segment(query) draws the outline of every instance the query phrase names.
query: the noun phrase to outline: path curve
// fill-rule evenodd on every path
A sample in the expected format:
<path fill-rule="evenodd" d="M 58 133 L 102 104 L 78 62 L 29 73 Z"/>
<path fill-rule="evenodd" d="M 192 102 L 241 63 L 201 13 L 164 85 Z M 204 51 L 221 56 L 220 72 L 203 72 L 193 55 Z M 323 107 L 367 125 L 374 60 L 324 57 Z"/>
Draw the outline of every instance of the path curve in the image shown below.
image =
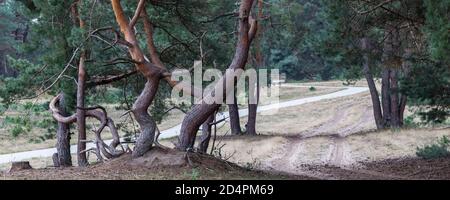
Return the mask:
<path fill-rule="evenodd" d="M 304 98 L 282 102 L 268 105 L 258 106 L 258 113 L 266 111 L 275 111 L 278 109 L 296 106 L 317 101 L 330 99 L 353 95 L 364 92 L 368 91 L 368 87 L 339 87 L 317 86 L 313 87 L 320 88 L 341 88 L 345 90 L 343 90 L 328 94 L 317 96 Z M 56 148 L 49 148 L 47 149 L 35 150 L 15 153 L 7 154 L 0 155 L 0 164 L 24 160 L 34 158 L 50 157 L 56 152 Z M 171 138 L 176 136 L 180 133 L 181 125 L 180 124 L 172 128 L 162 131 L 161 132 L 160 139 Z M 228 118 L 228 112 L 224 112 L 217 115 L 217 120 L 220 120 L 224 118 Z M 242 118 L 248 115 L 248 109 L 240 109 L 239 113 Z M 286 84 L 282 86 L 289 87 L 306 87 L 308 88 L 312 86 L 306 86 Z M 72 144 L 71 148 L 71 152 L 76 152 L 77 146 Z M 87 145 L 87 149 L 88 148 L 96 147 L 93 143 Z M 110 143 L 112 141 L 110 140 L 104 142 Z"/>

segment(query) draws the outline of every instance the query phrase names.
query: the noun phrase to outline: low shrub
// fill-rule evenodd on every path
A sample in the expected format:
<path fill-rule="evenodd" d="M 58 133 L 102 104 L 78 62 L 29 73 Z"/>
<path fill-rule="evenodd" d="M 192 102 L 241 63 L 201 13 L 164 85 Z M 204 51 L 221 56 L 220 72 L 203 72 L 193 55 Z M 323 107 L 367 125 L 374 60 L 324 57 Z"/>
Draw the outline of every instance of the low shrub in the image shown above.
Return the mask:
<path fill-rule="evenodd" d="M 438 142 L 434 144 L 423 146 L 425 147 L 417 147 L 416 154 L 418 157 L 426 159 L 432 159 L 446 157 L 450 155 L 450 150 L 449 152 L 448 148 L 450 145 L 450 140 L 445 136 L 441 137 Z"/>

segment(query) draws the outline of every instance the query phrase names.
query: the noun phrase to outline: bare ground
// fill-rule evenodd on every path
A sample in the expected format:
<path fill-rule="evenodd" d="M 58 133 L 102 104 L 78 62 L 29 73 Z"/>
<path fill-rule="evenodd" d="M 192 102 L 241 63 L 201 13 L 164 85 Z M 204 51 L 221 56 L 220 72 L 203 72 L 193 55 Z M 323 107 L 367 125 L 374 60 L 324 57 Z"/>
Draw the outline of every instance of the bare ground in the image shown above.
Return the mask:
<path fill-rule="evenodd" d="M 61 169 L 50 168 L 27 170 L 8 173 L 4 172 L 0 174 L 3 180 L 14 179 L 62 180 L 66 179 L 87 180 L 137 180 L 141 179 L 148 180 L 158 179 L 171 180 L 181 179 L 185 180 L 212 179 L 265 179 L 312 179 L 308 177 L 278 173 L 258 171 L 244 168 L 232 163 L 228 162 L 206 155 L 194 153 L 187 153 L 169 149 L 154 148 L 151 152 L 138 159 L 132 159 L 130 154 L 123 155 L 119 158 L 103 163 L 95 164 L 85 168 L 80 168 L 76 167 Z"/>
<path fill-rule="evenodd" d="M 228 124 L 223 125 L 219 130 L 216 146 L 221 146 L 219 153 L 224 158 L 241 166 L 234 170 L 225 170 L 222 162 L 220 167 L 213 165 L 205 168 L 188 166 L 178 167 L 171 166 L 157 167 L 140 166 L 136 169 L 132 167 L 109 163 L 92 166 L 86 169 L 73 168 L 64 170 L 45 169 L 28 171 L 2 175 L 7 179 L 159 179 L 293 179 L 450 179 L 450 158 L 446 158 L 434 160 L 425 160 L 415 157 L 416 147 L 434 142 L 437 138 L 450 135 L 449 129 L 408 129 L 393 131 L 389 130 L 378 132 L 374 131 L 373 115 L 368 94 L 361 94 L 352 96 L 322 101 L 289 108 L 283 108 L 277 113 L 269 115 L 262 113 L 258 115 L 257 129 L 260 135 L 256 136 L 232 136 L 226 135 Z M 328 86 L 341 86 L 342 82 L 329 82 L 317 84 Z M 171 140 L 164 140 L 163 144 L 171 146 Z M 129 159 L 125 157 L 112 162 L 120 162 Z M 242 125 L 246 123 L 246 119 L 241 119 Z M 365 83 L 356 83 L 362 87 Z M 251 170 L 264 170 L 264 172 Z"/>
<path fill-rule="evenodd" d="M 28 115 L 26 111 L 22 111 L 10 109 L 1 115 L 0 116 L 0 154 L 5 154 L 54 147 L 57 139 L 48 139 L 44 141 L 36 142 L 32 142 L 30 141 L 44 135 L 48 130 L 36 127 L 35 127 L 29 132 L 21 134 L 16 137 L 13 137 L 8 127 L 2 124 L 6 115 L 11 117 Z M 308 87 L 299 88 L 291 87 L 280 87 L 280 101 L 285 101 L 289 100 L 321 95 L 339 91 L 343 88 L 317 88 L 311 91 Z M 124 136 L 125 134 L 124 129 L 128 129 L 130 131 L 138 131 L 139 129 L 136 122 L 131 121 L 128 115 L 122 116 L 127 111 L 119 109 L 116 109 L 117 105 L 113 104 L 104 105 L 108 113 L 108 116 L 115 120 L 116 125 L 122 124 L 126 126 L 119 130 L 119 135 Z M 158 126 L 159 130 L 165 130 L 173 127 L 181 123 L 184 116 L 182 111 L 174 109 L 170 111 Z M 34 101 L 21 101 L 22 105 L 27 102 L 38 104 L 44 103 L 53 97 L 46 95 Z M 99 125 L 98 121 L 88 118 L 87 123 L 92 129 Z M 111 137 L 108 129 L 105 129 L 103 136 L 104 139 L 110 139 Z M 240 99 L 244 104 L 240 105 L 241 108 L 247 107 L 245 99 Z M 44 115 L 49 116 L 49 113 L 44 113 L 33 118 L 38 118 Z M 93 139 L 94 134 L 88 134 L 89 139 Z M 72 144 L 76 144 L 76 140 L 72 140 Z"/>
<path fill-rule="evenodd" d="M 436 141 L 439 137 L 450 136 L 450 131 L 446 129 L 418 129 L 390 130 L 378 132 L 375 129 L 369 94 L 361 94 L 352 96 L 318 102 L 295 107 L 282 109 L 274 115 L 258 115 L 257 129 L 261 135 L 257 137 L 249 137 L 243 136 L 222 138 L 224 146 L 221 150 L 223 155 L 232 155 L 230 161 L 246 166 L 253 166 L 259 169 L 277 171 L 323 179 L 410 179 L 421 178 L 421 172 L 413 166 L 408 166 L 416 163 L 426 165 L 433 162 L 419 159 L 415 156 L 416 148 Z M 390 163 L 384 160 L 392 161 L 394 166 L 409 165 L 404 169 L 417 176 L 404 176 L 397 174 L 385 173 L 385 167 L 387 171 Z M 448 166 L 448 162 L 444 159 L 441 165 Z M 245 124 L 245 119 L 240 121 Z M 223 129 L 228 129 L 225 125 Z M 220 130 L 223 135 L 224 130 Z M 375 164 L 380 162 L 385 164 Z"/>

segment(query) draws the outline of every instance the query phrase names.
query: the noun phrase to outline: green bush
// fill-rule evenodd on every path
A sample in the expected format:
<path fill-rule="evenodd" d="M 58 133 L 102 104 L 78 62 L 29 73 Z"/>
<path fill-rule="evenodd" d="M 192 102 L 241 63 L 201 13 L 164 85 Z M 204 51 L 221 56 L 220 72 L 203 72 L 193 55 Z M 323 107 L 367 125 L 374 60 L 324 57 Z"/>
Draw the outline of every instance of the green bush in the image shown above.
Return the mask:
<path fill-rule="evenodd" d="M 423 126 L 423 125 L 424 124 L 419 121 L 418 123 L 416 119 L 418 118 L 417 115 L 418 114 L 414 114 L 406 117 L 405 116 L 404 122 L 404 126 L 410 128 L 417 128 Z"/>
<path fill-rule="evenodd" d="M 450 141 L 447 136 L 443 136 L 436 144 L 428 145 L 425 146 L 421 148 L 417 147 L 416 154 L 418 157 L 426 159 L 432 159 L 445 157 L 450 155 L 450 150 L 449 152 L 448 148 L 450 145 Z"/>
<path fill-rule="evenodd" d="M 4 114 L 2 113 L 6 112 L 7 109 L 4 105 L 0 104 L 0 114 Z"/>
<path fill-rule="evenodd" d="M 24 133 L 25 133 L 25 129 L 21 126 L 14 126 L 11 131 L 12 136 L 15 138 Z"/>
<path fill-rule="evenodd" d="M 312 87 L 309 88 L 309 92 L 310 91 L 313 92 L 311 91 L 316 91 L 316 88 L 312 86 Z"/>

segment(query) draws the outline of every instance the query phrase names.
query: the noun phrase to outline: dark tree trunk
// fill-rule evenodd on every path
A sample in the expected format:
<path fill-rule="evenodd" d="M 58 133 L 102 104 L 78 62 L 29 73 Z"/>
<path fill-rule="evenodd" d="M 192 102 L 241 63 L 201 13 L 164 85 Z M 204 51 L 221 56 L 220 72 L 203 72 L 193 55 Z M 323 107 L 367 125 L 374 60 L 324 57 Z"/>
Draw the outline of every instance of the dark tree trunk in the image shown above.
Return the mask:
<path fill-rule="evenodd" d="M 382 129 L 384 128 L 384 124 L 382 112 L 380 103 L 379 94 L 376 87 L 373 77 L 373 76 L 370 70 L 370 61 L 368 53 L 370 51 L 369 42 L 367 38 L 363 38 L 361 42 L 362 42 L 362 48 L 364 52 L 365 50 L 364 56 L 363 71 L 368 84 L 369 89 L 371 96 L 372 103 L 375 122 L 376 122 L 377 129 Z"/>
<path fill-rule="evenodd" d="M 82 152 L 86 149 L 86 115 L 85 106 L 84 102 L 85 98 L 85 84 L 86 80 L 85 61 L 85 57 L 86 56 L 82 55 L 79 62 L 78 75 L 77 99 L 77 121 L 78 137 L 77 154 L 78 162 L 78 166 L 84 167 L 88 165 L 88 161 L 87 159 L 86 152 Z"/>
<path fill-rule="evenodd" d="M 248 116 L 248 121 L 246 125 L 246 133 L 249 135 L 256 135 L 256 122 L 257 110 L 258 104 L 249 104 L 248 111 L 249 111 Z"/>
<path fill-rule="evenodd" d="M 54 162 L 54 166 L 57 167 L 68 167 L 72 166 L 72 162 L 70 148 L 70 135 L 69 124 L 60 122 L 58 122 L 57 137 L 57 142 L 56 147 L 57 151 L 56 156 Z M 67 117 L 66 107 L 64 98 L 64 94 L 61 94 L 61 97 L 58 104 L 59 109 L 62 116 Z"/>
<path fill-rule="evenodd" d="M 216 112 L 213 113 L 215 114 L 210 115 L 207 120 L 203 123 L 202 128 L 202 135 L 199 142 L 198 147 L 198 151 L 202 153 L 206 153 L 208 148 L 212 132 L 212 125 L 211 125 L 214 121 Z"/>
<path fill-rule="evenodd" d="M 393 25 L 390 31 L 391 33 L 391 46 L 390 50 L 391 50 L 388 54 L 391 58 L 391 62 L 390 81 L 390 87 L 391 109 L 391 127 L 397 128 L 401 127 L 400 112 L 400 103 L 399 80 L 399 74 L 401 71 L 401 63 L 402 61 L 400 52 L 401 48 L 400 35 L 399 28 Z"/>
<path fill-rule="evenodd" d="M 259 100 L 260 92 L 259 87 L 259 78 L 257 78 L 256 84 L 257 85 L 252 87 L 256 87 L 256 94 L 254 93 L 252 94 L 251 90 L 250 90 L 249 95 L 255 95 L 254 96 L 253 98 L 257 101 L 255 102 L 251 102 L 250 100 L 250 96 L 249 96 L 248 113 L 248 120 L 246 126 L 246 133 L 249 135 L 255 135 L 257 134 L 256 129 L 256 125 L 257 111 Z M 249 87 L 251 87 L 250 84 Z"/>
<path fill-rule="evenodd" d="M 193 149 L 197 132 L 199 128 L 208 118 L 210 116 L 221 106 L 218 104 L 208 104 L 204 103 L 202 104 L 198 104 L 193 107 L 189 113 L 187 113 L 183 120 L 181 130 L 179 137 L 179 143 L 177 148 L 181 150 L 186 150 Z"/>
<path fill-rule="evenodd" d="M 236 93 L 235 93 L 234 96 L 233 102 L 232 104 L 228 104 L 229 114 L 230 124 L 231 130 L 231 134 L 234 135 L 238 135 L 242 133 L 240 122 L 239 109 L 237 103 Z M 236 89 L 235 91 L 236 92 Z"/>
<path fill-rule="evenodd" d="M 250 95 L 257 95 L 253 97 L 256 99 L 256 104 L 250 102 L 250 96 L 249 98 L 248 113 L 248 117 L 246 127 L 246 133 L 250 135 L 255 135 L 257 134 L 256 130 L 256 126 L 257 110 L 259 101 L 260 93 L 259 76 L 257 77 L 256 86 L 256 94 L 251 94 L 250 92 Z M 257 36 L 255 39 L 255 66 L 256 70 L 260 69 L 260 68 L 264 67 L 264 60 L 263 55 L 261 51 L 261 36 L 263 32 L 263 29 L 260 23 L 257 32 Z M 263 18 L 263 8 L 264 4 L 263 0 L 258 0 L 257 7 L 258 5 L 258 18 Z M 249 91 L 251 91 L 250 88 Z"/>
<path fill-rule="evenodd" d="M 137 122 L 139 123 L 141 132 L 138 139 L 137 139 L 135 148 L 132 154 L 133 157 L 139 157 L 143 155 L 150 150 L 154 142 L 155 136 L 156 127 L 156 123 L 153 119 L 148 113 L 148 109 L 152 102 L 155 96 L 158 89 L 160 79 L 159 81 L 158 77 L 153 79 L 148 79 L 142 92 L 138 98 L 135 102 L 133 106 L 133 113 L 135 117 Z"/>
<path fill-rule="evenodd" d="M 213 102 L 214 94 L 214 89 L 213 92 L 208 95 L 202 100 L 201 104 L 194 105 L 191 111 L 187 113 L 182 123 L 181 130 L 179 137 L 179 142 L 177 145 L 178 150 L 186 151 L 193 148 L 195 141 L 196 134 L 201 124 L 221 106 L 217 104 L 209 104 L 205 102 Z M 257 23 L 254 19 L 250 20 L 250 11 L 253 4 L 253 0 L 242 0 L 240 4 L 239 15 L 239 40 L 237 43 L 235 54 L 233 60 L 228 68 L 232 70 L 240 69 L 244 69 L 247 62 L 250 45 L 257 29 Z M 227 73 L 218 81 L 218 83 L 215 88 L 224 91 L 224 97 L 229 92 L 229 88 L 225 88 L 226 81 L 235 76 Z"/>
<path fill-rule="evenodd" d="M 390 72 L 390 98 L 391 104 L 390 102 L 391 110 L 391 127 L 395 128 L 399 128 L 401 124 L 400 123 L 400 118 L 399 113 L 400 115 L 399 102 L 398 82 L 398 70 L 393 68 Z"/>
<path fill-rule="evenodd" d="M 383 52 L 382 59 L 383 63 L 382 78 L 382 105 L 384 122 L 386 127 L 390 127 L 392 118 L 391 113 L 391 96 L 390 98 L 391 92 L 391 85 L 390 80 L 393 50 L 393 29 L 391 25 L 387 24 L 384 31 L 385 39 L 383 45 Z"/>
<path fill-rule="evenodd" d="M 391 114 L 390 97 L 390 83 L 389 79 L 390 71 L 389 69 L 383 69 L 382 74 L 382 101 L 383 119 L 385 127 L 389 127 L 391 118 Z"/>

